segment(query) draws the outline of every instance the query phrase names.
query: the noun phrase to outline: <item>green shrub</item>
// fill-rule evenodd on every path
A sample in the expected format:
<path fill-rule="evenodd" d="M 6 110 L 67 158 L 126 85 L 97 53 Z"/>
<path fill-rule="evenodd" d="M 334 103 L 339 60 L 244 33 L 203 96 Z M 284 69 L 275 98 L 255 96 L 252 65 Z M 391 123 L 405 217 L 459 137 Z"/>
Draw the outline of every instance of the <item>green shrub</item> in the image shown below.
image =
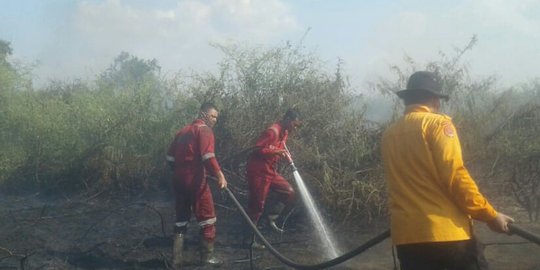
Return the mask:
<path fill-rule="evenodd" d="M 304 126 L 289 139 L 289 147 L 309 189 L 318 198 L 317 203 L 338 221 L 364 220 L 371 221 L 386 215 L 386 200 L 385 185 L 380 165 L 379 146 L 380 135 L 388 123 L 372 123 L 366 115 L 367 100 L 353 91 L 339 61 L 334 71 L 328 71 L 322 61 L 314 54 L 306 51 L 302 44 L 294 45 L 289 43 L 271 48 L 236 46 L 215 46 L 225 54 L 216 73 L 179 74 L 171 79 L 161 78 L 158 61 L 140 59 L 123 51 L 94 81 L 52 82 L 39 91 L 32 87 L 27 68 L 10 64 L 6 57 L 12 53 L 8 43 L 0 42 L 0 126 L 0 188 L 15 190 L 30 188 L 49 192 L 80 191 L 88 189 L 133 190 L 156 188 L 167 174 L 164 156 L 176 130 L 193 120 L 201 103 L 209 100 L 217 104 L 221 112 L 218 124 L 215 128 L 217 155 L 234 189 L 246 194 L 244 168 L 247 152 L 261 132 L 271 123 L 278 120 L 289 107 L 297 108 L 304 117 Z M 391 66 L 397 77 L 382 79 L 371 84 L 371 90 L 381 93 L 394 104 L 391 108 L 392 121 L 401 115 L 404 108 L 393 92 L 404 88 L 409 75 L 415 70 L 424 69 L 435 71 L 442 75 L 445 88 L 451 96 L 451 102 L 444 104 L 443 111 L 452 115 L 461 139 L 466 160 L 479 160 L 494 168 L 517 168 L 516 161 L 529 160 L 539 152 L 538 127 L 539 82 L 534 81 L 518 90 L 496 91 L 496 80 L 491 77 L 474 81 L 461 57 L 477 42 L 474 37 L 465 47 L 450 55 L 441 52 L 440 59 L 423 64 L 416 63 L 412 58 L 406 57 L 404 67 Z M 516 196 L 524 193 L 514 188 Z M 520 178 L 532 179 L 528 173 Z M 293 181 L 287 170 L 282 170 Z M 525 188 L 528 184 L 516 184 Z"/>

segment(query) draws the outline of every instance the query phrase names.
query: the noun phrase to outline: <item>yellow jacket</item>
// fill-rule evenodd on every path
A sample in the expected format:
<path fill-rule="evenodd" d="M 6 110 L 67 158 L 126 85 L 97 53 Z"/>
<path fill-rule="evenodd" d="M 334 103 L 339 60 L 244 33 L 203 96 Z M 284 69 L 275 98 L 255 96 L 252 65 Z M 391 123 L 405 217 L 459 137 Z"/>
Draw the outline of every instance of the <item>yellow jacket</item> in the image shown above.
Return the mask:
<path fill-rule="evenodd" d="M 412 243 L 454 241 L 470 239 L 471 235 L 470 218 L 485 221 L 495 219 L 496 211 L 483 196 L 463 164 L 460 142 L 450 117 L 444 115 L 431 112 L 428 107 L 419 105 L 411 105 L 406 108 L 405 115 L 386 130 L 383 135 L 382 142 L 382 158 L 388 188 L 392 238 L 395 245 Z"/>

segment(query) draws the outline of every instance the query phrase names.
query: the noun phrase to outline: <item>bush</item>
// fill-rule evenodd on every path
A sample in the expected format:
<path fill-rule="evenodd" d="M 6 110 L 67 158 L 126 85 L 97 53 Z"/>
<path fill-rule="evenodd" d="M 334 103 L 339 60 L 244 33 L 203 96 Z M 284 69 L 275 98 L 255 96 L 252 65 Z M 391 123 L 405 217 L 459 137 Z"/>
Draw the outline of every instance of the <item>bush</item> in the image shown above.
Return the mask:
<path fill-rule="evenodd" d="M 311 191 L 317 195 L 321 206 L 336 216 L 361 212 L 363 216 L 378 216 L 384 207 L 385 201 L 382 194 L 382 178 L 374 172 L 378 171 L 377 161 L 379 132 L 375 126 L 364 118 L 363 112 L 351 108 L 351 101 L 359 99 L 352 94 L 339 62 L 334 73 L 329 73 L 324 70 L 319 59 L 299 46 L 285 45 L 265 50 L 260 48 L 245 48 L 237 46 L 219 47 L 225 53 L 225 58 L 219 65 L 220 69 L 218 75 L 206 74 L 191 77 L 190 89 L 194 98 L 201 102 L 210 100 L 220 105 L 221 115 L 216 130 L 217 152 L 224 167 L 235 174 L 228 174 L 233 186 L 245 187 L 243 163 L 245 163 L 247 152 L 261 132 L 271 123 L 280 119 L 287 108 L 297 108 L 303 116 L 304 126 L 289 141 L 289 146 L 302 175 Z M 368 175 L 362 171 L 370 171 Z"/>
<path fill-rule="evenodd" d="M 218 124 L 215 128 L 217 155 L 234 189 L 245 195 L 244 165 L 248 151 L 260 133 L 271 123 L 278 120 L 288 108 L 297 108 L 304 117 L 304 126 L 289 139 L 289 147 L 309 189 L 318 199 L 317 203 L 338 221 L 361 219 L 371 221 L 386 215 L 386 192 L 380 164 L 379 141 L 381 133 L 388 123 L 372 123 L 366 116 L 367 99 L 354 93 L 339 61 L 334 71 L 327 71 L 318 57 L 300 45 L 287 44 L 271 48 L 234 46 L 215 46 L 225 54 L 216 73 L 179 74 L 171 79 L 160 78 L 160 66 L 153 60 L 144 60 L 123 52 L 92 82 L 51 82 L 45 89 L 38 91 L 31 86 L 27 68 L 11 65 L 7 59 L 12 49 L 4 41 L 0 56 L 0 145 L 0 189 L 20 190 L 29 187 L 43 191 L 59 192 L 68 190 L 79 191 L 87 189 L 132 190 L 155 188 L 166 175 L 164 156 L 175 131 L 193 120 L 201 103 L 209 100 L 217 104 L 221 112 Z M 477 42 L 474 37 L 468 44 L 451 55 L 442 53 L 439 60 L 418 64 L 411 58 L 405 58 L 405 67 L 392 66 L 397 78 L 383 78 L 371 85 L 372 89 L 393 101 L 392 120 L 400 116 L 404 108 L 393 92 L 404 88 L 409 75 L 415 70 L 423 69 L 439 72 L 452 99 L 442 108 L 453 117 L 461 139 L 466 160 L 480 160 L 484 163 L 507 171 L 503 176 L 512 181 L 517 201 L 534 212 L 537 208 L 526 206 L 525 200 L 518 198 L 531 184 L 519 181 L 529 179 L 534 172 L 518 176 L 508 168 L 517 168 L 516 162 L 531 160 L 539 153 L 538 126 L 539 83 L 535 81 L 521 88 L 497 93 L 495 78 L 472 80 L 466 64 L 462 63 L 462 57 Z M 288 170 L 282 170 L 291 179 Z"/>

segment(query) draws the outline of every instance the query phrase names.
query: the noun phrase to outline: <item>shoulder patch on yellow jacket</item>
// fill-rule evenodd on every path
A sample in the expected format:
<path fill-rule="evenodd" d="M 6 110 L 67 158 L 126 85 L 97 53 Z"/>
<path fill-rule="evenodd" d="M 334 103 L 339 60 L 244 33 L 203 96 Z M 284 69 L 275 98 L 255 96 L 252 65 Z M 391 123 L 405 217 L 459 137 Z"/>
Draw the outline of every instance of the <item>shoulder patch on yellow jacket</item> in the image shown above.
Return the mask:
<path fill-rule="evenodd" d="M 456 136 L 456 130 L 452 121 L 452 118 L 449 116 L 441 113 L 437 113 L 432 115 L 434 122 L 438 127 L 438 128 L 442 129 L 442 133 L 446 136 L 451 138 Z"/>
<path fill-rule="evenodd" d="M 446 121 L 442 123 L 443 131 L 444 134 L 449 137 L 454 137 L 455 135 L 455 130 L 452 123 L 450 121 Z"/>

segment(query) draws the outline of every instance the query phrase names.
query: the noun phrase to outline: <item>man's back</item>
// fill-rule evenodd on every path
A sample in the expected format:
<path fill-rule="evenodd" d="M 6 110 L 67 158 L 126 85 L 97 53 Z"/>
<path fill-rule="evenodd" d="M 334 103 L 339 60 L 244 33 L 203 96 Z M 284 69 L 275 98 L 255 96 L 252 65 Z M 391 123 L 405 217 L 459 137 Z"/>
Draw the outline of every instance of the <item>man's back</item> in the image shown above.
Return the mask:
<path fill-rule="evenodd" d="M 390 206 L 392 239 L 395 245 L 401 268 L 405 270 L 430 269 L 451 269 L 455 270 L 470 269 L 486 269 L 481 249 L 477 249 L 478 242 L 471 237 L 471 218 L 485 222 L 494 230 L 500 232 L 508 232 L 508 223 L 514 220 L 510 217 L 496 212 L 480 192 L 476 184 L 464 166 L 459 139 L 450 117 L 438 113 L 441 106 L 441 99 L 448 100 L 449 96 L 443 93 L 443 82 L 437 73 L 426 71 L 417 71 L 409 77 L 406 88 L 396 92 L 406 107 L 405 115 L 385 131 L 382 141 L 382 156 L 388 189 Z"/>
<path fill-rule="evenodd" d="M 445 123 L 450 121 L 449 117 L 433 113 L 425 106 L 412 106 L 408 108 L 408 113 L 386 130 L 383 136 L 382 152 L 390 199 L 390 205 L 393 239 L 395 244 L 465 240 L 470 238 L 470 228 L 468 216 L 453 202 L 450 184 L 452 180 L 441 174 L 440 158 L 436 157 L 441 139 L 455 139 L 451 137 L 439 138 L 443 136 L 449 136 L 444 134 Z M 458 137 L 454 132 L 449 135 L 454 136 Z M 440 128 L 444 129 L 441 135 Z"/>

